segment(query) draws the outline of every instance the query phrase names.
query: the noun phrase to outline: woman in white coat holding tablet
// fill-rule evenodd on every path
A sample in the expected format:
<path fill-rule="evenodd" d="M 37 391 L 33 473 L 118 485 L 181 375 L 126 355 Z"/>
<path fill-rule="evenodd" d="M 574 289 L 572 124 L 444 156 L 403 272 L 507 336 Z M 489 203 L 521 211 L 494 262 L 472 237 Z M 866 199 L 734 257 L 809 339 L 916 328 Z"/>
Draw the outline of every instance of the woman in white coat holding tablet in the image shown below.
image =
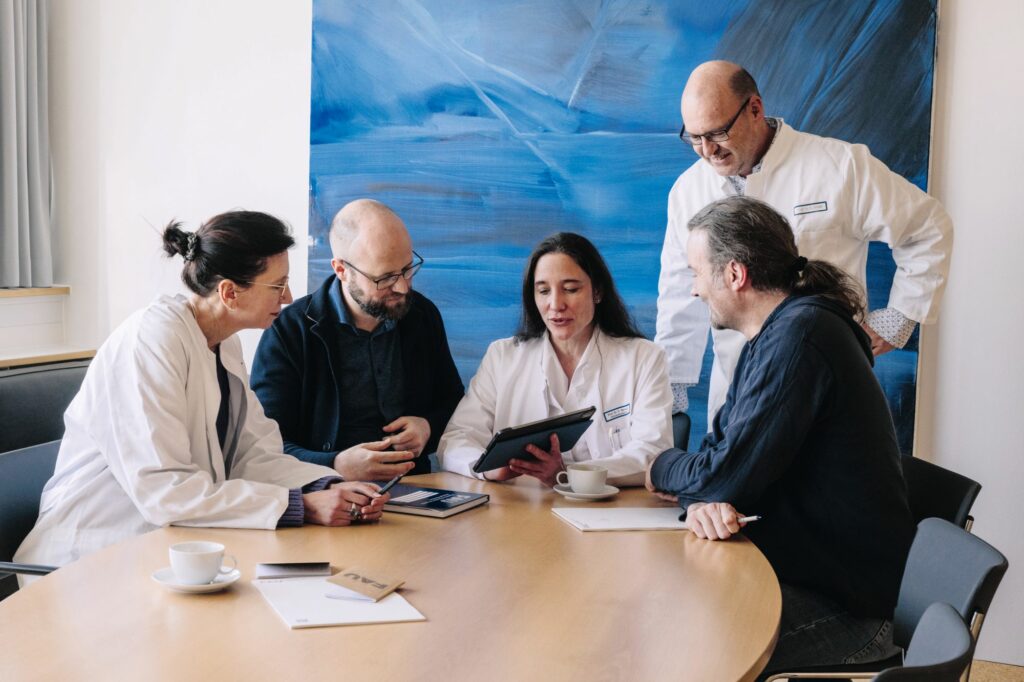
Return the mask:
<path fill-rule="evenodd" d="M 649 461 L 671 446 L 671 395 L 664 353 L 637 331 L 617 291 L 606 264 L 592 243 L 576 233 L 558 233 L 543 240 L 530 256 L 522 286 L 522 320 L 516 336 L 492 342 L 467 392 L 451 419 L 439 443 L 438 457 L 443 469 L 486 480 L 505 480 L 527 474 L 552 487 L 567 464 L 593 460 L 608 470 L 608 482 L 618 485 L 641 485 Z M 571 450 L 562 454 L 554 434 L 548 451 L 529 445 L 526 450 L 536 459 L 513 459 L 509 466 L 476 475 L 471 469 L 497 430 L 581 409 L 595 405 L 594 422 Z"/>
<path fill-rule="evenodd" d="M 332 469 L 305 463 L 285 454 L 276 423 L 267 418 L 250 388 L 236 331 L 270 326 L 283 304 L 290 302 L 287 250 L 294 242 L 282 221 L 263 213 L 235 211 L 213 217 L 196 232 L 185 233 L 173 222 L 162 233 L 167 255 L 181 254 L 185 261 L 182 277 L 192 296 L 162 297 L 123 322 L 99 349 L 80 390 L 65 414 L 65 431 L 53 476 L 43 490 L 38 521 L 15 555 L 15 561 L 59 566 L 118 541 L 167 525 L 267 529 L 311 523 L 338 525 L 379 518 L 385 499 L 371 483 L 344 483 Z"/>

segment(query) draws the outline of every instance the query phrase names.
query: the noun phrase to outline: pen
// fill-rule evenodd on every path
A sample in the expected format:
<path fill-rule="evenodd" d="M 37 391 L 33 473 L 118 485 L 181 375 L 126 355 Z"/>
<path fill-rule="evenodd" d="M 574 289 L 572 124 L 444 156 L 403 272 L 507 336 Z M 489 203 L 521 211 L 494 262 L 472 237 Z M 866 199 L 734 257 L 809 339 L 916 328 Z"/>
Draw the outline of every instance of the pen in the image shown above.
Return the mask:
<path fill-rule="evenodd" d="M 740 523 L 749 523 L 763 519 L 761 515 L 755 515 L 753 516 L 748 516 L 740 517 L 737 521 Z M 685 512 L 679 516 L 679 521 L 686 521 L 686 514 Z"/>
<path fill-rule="evenodd" d="M 383 494 L 387 492 L 402 478 L 404 474 L 399 474 L 385 484 L 379 489 L 378 493 Z"/>

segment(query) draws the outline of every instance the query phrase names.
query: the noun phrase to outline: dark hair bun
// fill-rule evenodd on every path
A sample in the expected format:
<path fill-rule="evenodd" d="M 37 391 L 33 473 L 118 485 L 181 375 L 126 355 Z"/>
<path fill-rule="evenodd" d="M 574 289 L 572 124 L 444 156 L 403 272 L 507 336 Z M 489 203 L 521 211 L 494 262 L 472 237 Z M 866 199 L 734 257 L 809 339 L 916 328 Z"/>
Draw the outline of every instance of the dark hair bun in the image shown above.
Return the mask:
<path fill-rule="evenodd" d="M 162 235 L 163 247 L 168 256 L 180 255 L 184 256 L 188 250 L 188 233 L 182 230 L 180 221 L 171 221 L 165 228 Z"/>
<path fill-rule="evenodd" d="M 185 261 L 182 271 L 182 280 L 189 290 L 201 296 L 206 296 L 213 292 L 223 278 L 247 287 L 267 266 L 267 259 L 290 248 L 294 243 L 287 226 L 280 220 L 265 213 L 245 211 L 232 211 L 217 215 L 205 222 L 194 232 L 182 231 L 180 221 L 172 221 L 164 229 L 162 236 L 164 251 L 170 256 L 181 255 Z"/>

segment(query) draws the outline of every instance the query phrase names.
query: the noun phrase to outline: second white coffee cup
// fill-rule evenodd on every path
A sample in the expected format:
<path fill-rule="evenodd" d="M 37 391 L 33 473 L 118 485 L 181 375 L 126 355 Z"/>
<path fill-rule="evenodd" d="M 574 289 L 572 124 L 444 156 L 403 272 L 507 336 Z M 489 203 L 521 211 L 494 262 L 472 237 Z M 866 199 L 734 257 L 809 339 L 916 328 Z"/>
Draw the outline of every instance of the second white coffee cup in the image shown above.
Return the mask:
<path fill-rule="evenodd" d="M 224 566 L 225 552 L 225 546 L 219 543 L 204 541 L 194 541 L 174 544 L 169 549 L 169 555 L 170 563 L 176 579 L 180 584 L 191 585 L 210 584 L 218 575 L 230 573 L 237 567 L 237 560 L 232 556 L 226 557 L 231 561 L 231 566 Z"/>
<path fill-rule="evenodd" d="M 571 464 L 566 467 L 566 470 L 558 473 L 555 480 L 560 484 L 567 485 L 575 492 L 583 494 L 597 494 L 604 490 L 607 477 L 607 469 L 596 465 L 588 464 Z"/>

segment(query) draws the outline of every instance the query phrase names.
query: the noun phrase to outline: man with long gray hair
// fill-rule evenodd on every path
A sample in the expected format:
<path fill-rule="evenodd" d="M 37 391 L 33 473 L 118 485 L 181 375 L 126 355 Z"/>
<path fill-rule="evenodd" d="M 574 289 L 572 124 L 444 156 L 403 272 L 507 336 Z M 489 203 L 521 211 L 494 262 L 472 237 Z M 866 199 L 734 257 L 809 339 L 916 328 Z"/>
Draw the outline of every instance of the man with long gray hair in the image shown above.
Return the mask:
<path fill-rule="evenodd" d="M 896 436 L 887 403 L 874 373 L 870 338 L 859 323 L 864 313 L 863 291 L 848 275 L 829 263 L 800 256 L 789 223 L 767 204 L 746 197 L 732 197 L 712 203 L 690 220 L 687 250 L 694 277 L 692 293 L 708 304 L 713 327 L 738 331 L 746 340 L 724 403 L 700 449 L 689 453 L 674 448 L 660 455 L 648 469 L 648 489 L 678 501 L 695 536 L 713 540 L 727 538 L 743 529 L 771 563 L 782 585 L 783 606 L 779 640 L 767 671 L 809 666 L 882 660 L 895 653 L 890 622 L 914 529 L 901 471 Z M 762 520 L 746 526 L 741 515 L 762 515 Z"/>

